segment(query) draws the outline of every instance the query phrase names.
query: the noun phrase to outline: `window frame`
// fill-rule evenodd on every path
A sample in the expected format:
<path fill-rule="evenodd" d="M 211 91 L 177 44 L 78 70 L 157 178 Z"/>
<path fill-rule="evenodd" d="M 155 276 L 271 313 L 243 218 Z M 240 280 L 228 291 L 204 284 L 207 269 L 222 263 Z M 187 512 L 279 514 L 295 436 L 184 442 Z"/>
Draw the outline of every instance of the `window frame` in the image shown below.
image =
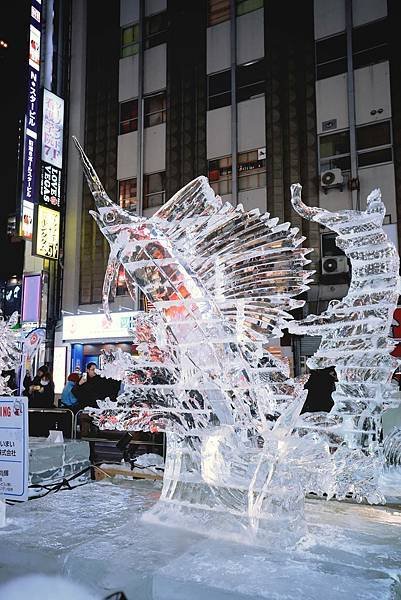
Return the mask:
<path fill-rule="evenodd" d="M 125 31 L 131 28 L 133 29 L 137 28 L 138 34 L 138 39 L 139 37 L 139 23 L 137 22 L 129 25 L 125 25 L 124 27 L 121 27 L 120 50 L 120 58 L 124 58 L 137 55 L 139 53 L 139 38 L 136 43 L 135 41 L 128 44 L 123 44 L 124 31 Z M 131 47 L 135 50 L 126 54 L 124 52 L 124 50 Z"/>
<path fill-rule="evenodd" d="M 237 17 L 242 16 L 251 12 L 262 9 L 264 7 L 264 3 L 263 0 L 236 0 L 236 5 L 235 7 L 236 11 L 236 15 Z M 248 3 L 252 3 L 250 2 L 255 1 L 259 3 L 259 4 L 260 5 L 255 8 L 248 9 L 243 11 L 238 9 Z"/>
<path fill-rule="evenodd" d="M 231 88 L 231 69 L 225 69 L 214 73 L 207 74 L 207 110 L 216 110 L 227 106 L 231 106 L 232 99 Z M 227 90 L 211 94 L 210 90 L 211 84 L 211 78 L 219 76 L 224 74 L 228 75 L 228 81 L 229 85 Z M 225 97 L 223 96 L 228 96 L 228 102 L 221 104 L 217 106 L 211 106 L 211 101 L 217 99 Z"/>
<path fill-rule="evenodd" d="M 162 11 L 146 16 L 144 22 L 144 35 L 143 39 L 144 43 L 144 50 L 149 49 L 160 45 L 167 42 L 168 24 L 168 20 L 167 9 Z M 159 17 L 159 16 L 163 15 L 162 19 L 164 28 L 152 33 L 148 33 L 148 26 L 152 19 Z"/>
<path fill-rule="evenodd" d="M 143 97 L 143 110 L 144 128 L 153 127 L 162 124 L 166 122 L 167 114 L 167 101 L 166 90 L 162 90 L 157 92 L 153 92 Z M 163 97 L 163 106 L 161 109 L 148 112 L 146 110 L 146 101 L 159 96 Z M 149 118 L 153 116 L 159 114 L 161 115 L 161 121 L 157 123 L 153 124 L 149 124 Z"/>
<path fill-rule="evenodd" d="M 137 189 L 138 191 L 137 182 L 137 177 L 131 177 L 124 179 L 118 180 L 118 196 L 119 206 L 125 210 L 132 213 L 137 213 L 138 202 Z M 125 184 L 131 181 L 135 181 L 135 188 L 136 192 L 134 196 L 127 197 L 123 199 L 121 197 L 121 184 Z M 125 203 L 130 198 L 135 198 L 135 202 L 134 206 L 130 201 L 130 206 L 126 206 Z M 133 210 L 132 206 L 136 207 Z"/>
<path fill-rule="evenodd" d="M 237 65 L 236 70 L 236 85 L 237 103 L 238 103 L 260 97 L 265 94 L 266 82 L 266 75 L 265 70 L 266 64 L 264 58 L 261 58 L 241 65 Z M 246 83 L 240 84 L 238 83 L 241 75 L 241 69 L 249 69 L 256 64 L 262 67 L 262 73 L 261 78 L 257 78 L 253 81 Z M 242 97 L 244 92 L 248 92 L 254 88 L 260 86 L 260 90 L 255 93 L 245 94 L 245 97 Z"/>
<path fill-rule="evenodd" d="M 208 0 L 207 5 L 207 26 L 209 27 L 217 25 L 221 23 L 229 21 L 231 16 L 230 4 L 230 0 Z M 213 16 L 212 10 L 212 6 L 214 7 L 220 4 L 223 6 L 222 14 L 219 16 Z"/>
<path fill-rule="evenodd" d="M 143 210 L 148 209 L 161 207 L 165 203 L 166 199 L 166 171 L 160 171 L 152 173 L 144 174 L 143 181 Z M 149 176 L 150 177 L 154 175 L 161 175 L 163 189 L 155 192 L 147 192 L 148 180 Z M 162 195 L 162 202 L 160 203 L 154 204 L 148 200 L 156 196 Z"/>
<path fill-rule="evenodd" d="M 139 126 L 138 117 L 138 98 L 133 98 L 119 103 L 119 135 L 122 135 L 133 132 L 138 130 L 138 124 Z M 122 107 L 124 104 L 133 103 L 135 104 L 136 101 L 137 109 L 137 117 L 133 117 L 129 119 L 124 119 L 126 120 L 122 121 Z M 122 131 L 122 125 L 125 123 L 129 123 L 132 122 L 136 122 L 136 127 L 131 128 L 127 131 Z"/>
<path fill-rule="evenodd" d="M 265 159 L 258 159 L 257 154 L 261 147 L 243 152 L 237 154 L 237 176 L 238 192 L 247 191 L 257 189 L 265 189 L 267 182 L 267 154 Z M 243 187 L 240 182 L 257 175 L 257 185 L 247 185 Z M 248 156 L 248 162 L 241 162 L 241 156 L 253 154 L 256 153 L 256 158 L 251 161 Z M 264 164 L 253 168 L 240 168 L 241 165 L 251 165 L 254 163 L 262 163 Z"/>

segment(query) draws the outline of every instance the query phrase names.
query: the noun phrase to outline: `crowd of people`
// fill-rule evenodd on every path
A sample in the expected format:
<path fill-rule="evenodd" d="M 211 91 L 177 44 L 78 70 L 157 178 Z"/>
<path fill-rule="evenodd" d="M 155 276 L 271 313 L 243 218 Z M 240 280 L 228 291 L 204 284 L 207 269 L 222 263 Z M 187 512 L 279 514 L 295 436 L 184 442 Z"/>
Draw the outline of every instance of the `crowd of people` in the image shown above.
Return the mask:
<path fill-rule="evenodd" d="M 70 409 L 75 412 L 88 407 L 97 407 L 96 401 L 108 397 L 115 401 L 121 387 L 121 382 L 113 379 L 104 378 L 96 373 L 97 365 L 93 362 L 89 362 L 86 366 L 85 372 L 81 373 L 79 369 L 73 372 L 68 376 L 67 381 L 60 398 L 60 407 Z M 47 409 L 55 407 L 55 397 L 54 384 L 51 373 L 46 365 L 43 365 L 38 368 L 36 375 L 32 377 L 31 372 L 27 371 L 23 383 L 24 390 L 23 395 L 27 396 L 29 408 L 42 408 Z"/>

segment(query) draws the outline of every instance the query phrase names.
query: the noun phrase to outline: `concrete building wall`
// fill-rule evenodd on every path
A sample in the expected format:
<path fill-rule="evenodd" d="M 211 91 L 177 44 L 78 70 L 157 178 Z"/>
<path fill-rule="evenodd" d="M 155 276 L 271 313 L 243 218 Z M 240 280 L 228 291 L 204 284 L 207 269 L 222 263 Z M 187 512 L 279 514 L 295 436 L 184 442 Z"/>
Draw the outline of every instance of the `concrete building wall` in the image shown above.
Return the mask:
<path fill-rule="evenodd" d="M 266 143 L 265 130 L 265 97 L 263 96 L 242 102 L 238 103 L 238 151 L 240 152 L 265 147 Z"/>
<path fill-rule="evenodd" d="M 383 18 L 387 16 L 387 0 L 353 0 L 353 23 L 354 27 L 363 25 L 369 22 Z"/>
<path fill-rule="evenodd" d="M 138 97 L 138 55 L 121 58 L 119 62 L 119 101 L 121 102 Z"/>
<path fill-rule="evenodd" d="M 156 14 L 163 11 L 167 9 L 167 0 L 145 0 L 145 16 Z"/>
<path fill-rule="evenodd" d="M 78 153 L 71 147 L 68 153 L 66 199 L 63 274 L 63 298 L 62 305 L 65 310 L 74 312 L 79 302 L 79 274 L 81 231 L 81 213 L 83 186 L 82 170 Z M 69 129 L 70 135 L 74 135 L 84 144 L 85 120 L 85 102 L 86 74 L 85 63 L 82 59 L 86 52 L 86 5 L 80 0 L 73 0 L 72 6 L 73 18 L 75 25 L 72 29 L 71 52 Z"/>
<path fill-rule="evenodd" d="M 391 118 L 391 99 L 390 82 L 389 63 L 386 61 L 378 64 L 355 70 L 354 76 L 355 80 L 356 120 L 357 125 Z"/>
<path fill-rule="evenodd" d="M 207 158 L 209 159 L 221 157 L 231 154 L 231 107 L 229 106 L 207 112 Z"/>
<path fill-rule="evenodd" d="M 166 88 L 166 54 L 167 48 L 166 44 L 161 44 L 149 49 L 144 52 L 144 93 L 147 94 L 157 91 L 162 90 Z"/>
<path fill-rule="evenodd" d="M 237 64 L 243 64 L 264 57 L 264 10 L 260 9 L 246 14 L 237 18 L 237 57 L 236 55 Z"/>
<path fill-rule="evenodd" d="M 120 180 L 136 177 L 137 173 L 137 132 L 131 132 L 126 134 L 118 136 L 118 148 L 117 171 L 117 179 Z"/>
<path fill-rule="evenodd" d="M 165 171 L 166 167 L 166 126 L 165 123 L 144 129 L 144 173 L 152 173 Z"/>
<path fill-rule="evenodd" d="M 324 38 L 341 32 L 345 30 L 345 0 L 314 0 L 315 39 Z"/>
<path fill-rule="evenodd" d="M 138 22 L 139 18 L 139 0 L 120 0 L 120 23 L 121 27 L 128 25 L 132 23 Z"/>
<path fill-rule="evenodd" d="M 226 21 L 207 28 L 207 55 L 206 59 L 207 65 L 207 74 L 218 72 L 230 68 L 230 25 L 229 21 Z"/>
<path fill-rule="evenodd" d="M 318 133 L 322 133 L 322 123 L 328 120 L 337 119 L 337 129 L 339 130 L 348 128 L 349 124 L 348 115 L 347 82 L 346 74 L 341 74 L 333 77 L 316 81 L 316 105 Z"/>
<path fill-rule="evenodd" d="M 251 210 L 257 208 L 262 212 L 260 213 L 265 213 L 267 209 L 266 206 L 266 188 L 258 188 L 260 189 L 255 189 L 244 191 L 239 192 L 238 196 L 238 200 L 243 206 L 245 210 Z"/>

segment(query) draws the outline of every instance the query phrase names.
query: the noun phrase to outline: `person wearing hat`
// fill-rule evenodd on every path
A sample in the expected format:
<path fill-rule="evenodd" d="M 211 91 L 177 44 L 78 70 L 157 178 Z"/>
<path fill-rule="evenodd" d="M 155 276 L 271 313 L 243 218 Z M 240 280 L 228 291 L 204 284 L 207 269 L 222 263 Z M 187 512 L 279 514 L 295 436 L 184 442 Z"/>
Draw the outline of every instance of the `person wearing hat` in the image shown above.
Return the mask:
<path fill-rule="evenodd" d="M 54 404 L 54 384 L 51 375 L 47 366 L 45 365 L 39 367 L 36 376 L 32 379 L 29 371 L 25 376 L 23 384 L 24 386 L 24 395 L 28 395 L 28 404 L 29 408 L 51 408 Z"/>

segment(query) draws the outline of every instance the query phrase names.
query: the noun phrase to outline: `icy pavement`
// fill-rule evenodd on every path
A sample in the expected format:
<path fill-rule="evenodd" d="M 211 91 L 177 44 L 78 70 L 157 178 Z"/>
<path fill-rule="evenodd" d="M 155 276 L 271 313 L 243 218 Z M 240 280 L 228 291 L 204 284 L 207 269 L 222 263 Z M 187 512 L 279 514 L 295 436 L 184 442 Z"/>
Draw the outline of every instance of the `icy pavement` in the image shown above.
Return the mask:
<path fill-rule="evenodd" d="M 0 532 L 0 582 L 27 572 L 64 574 L 77 582 L 83 582 L 102 598 L 115 590 L 123 590 L 129 600 L 259 600 L 326 599 L 381 600 L 401 598 L 401 511 L 395 508 L 363 506 L 353 504 L 308 500 L 306 512 L 310 533 L 294 551 L 282 551 L 279 538 L 275 547 L 263 549 L 208 539 L 182 530 L 155 526 L 141 521 L 141 514 L 157 500 L 161 487 L 160 482 L 118 480 L 114 482 L 107 480 L 93 483 L 8 508 L 8 524 Z"/>

